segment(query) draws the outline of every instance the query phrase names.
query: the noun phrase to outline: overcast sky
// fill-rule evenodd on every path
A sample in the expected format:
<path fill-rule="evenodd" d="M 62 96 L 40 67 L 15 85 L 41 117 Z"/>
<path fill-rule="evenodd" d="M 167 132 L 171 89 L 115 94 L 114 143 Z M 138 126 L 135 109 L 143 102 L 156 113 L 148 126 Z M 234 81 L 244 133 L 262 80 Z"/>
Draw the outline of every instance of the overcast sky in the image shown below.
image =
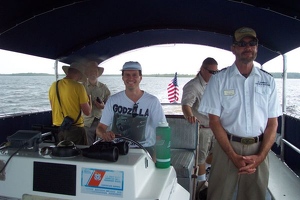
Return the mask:
<path fill-rule="evenodd" d="M 229 51 L 221 50 L 216 48 L 198 45 L 189 45 L 179 44 L 173 45 L 169 45 L 153 46 L 124 53 L 114 57 L 100 64 L 100 66 L 104 67 L 104 74 L 119 74 L 123 64 L 127 61 L 139 61 L 143 69 L 143 74 L 171 74 L 176 72 L 180 74 L 195 74 L 197 73 L 202 62 L 206 57 L 212 57 L 216 59 L 219 65 L 219 69 L 229 66 L 234 62 L 234 55 Z M 0 50 L 0 74 L 23 73 L 45 73 L 54 74 L 54 61 L 49 59 L 40 58 L 32 56 Z M 300 64 L 299 62 L 300 48 L 299 48 L 287 53 L 287 60 L 288 72 L 300 72 Z M 280 56 L 270 61 L 264 65 L 264 70 L 271 72 L 282 72 L 282 59 Z M 63 63 L 59 63 L 59 73 L 64 73 L 61 69 Z"/>

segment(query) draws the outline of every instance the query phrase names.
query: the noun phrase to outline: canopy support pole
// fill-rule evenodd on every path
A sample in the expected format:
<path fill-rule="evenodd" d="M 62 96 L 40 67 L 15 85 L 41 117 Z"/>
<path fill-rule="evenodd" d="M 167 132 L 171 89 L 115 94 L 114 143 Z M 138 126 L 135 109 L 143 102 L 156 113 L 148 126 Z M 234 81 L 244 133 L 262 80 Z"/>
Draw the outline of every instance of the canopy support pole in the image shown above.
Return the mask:
<path fill-rule="evenodd" d="M 56 81 L 57 81 L 59 77 L 58 74 L 58 60 L 55 60 L 54 65 L 55 75 Z"/>
<path fill-rule="evenodd" d="M 284 128 L 285 126 L 285 122 L 286 104 L 286 89 L 287 71 L 287 59 L 286 55 L 282 55 L 283 59 L 283 72 L 282 76 L 283 80 L 282 91 L 282 110 L 283 116 L 282 114 L 281 129 L 281 138 L 284 139 L 285 139 L 285 132 Z M 281 140 L 280 145 L 281 149 L 280 156 L 282 160 L 283 162 L 284 160 L 284 145 L 285 145 L 283 140 Z"/>

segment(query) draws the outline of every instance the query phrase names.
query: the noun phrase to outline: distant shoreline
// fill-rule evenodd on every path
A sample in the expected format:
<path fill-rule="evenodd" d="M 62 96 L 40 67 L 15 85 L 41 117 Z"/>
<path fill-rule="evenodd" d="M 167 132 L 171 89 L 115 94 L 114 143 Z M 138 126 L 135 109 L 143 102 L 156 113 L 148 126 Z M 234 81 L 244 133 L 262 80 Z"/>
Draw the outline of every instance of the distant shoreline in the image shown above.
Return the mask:
<path fill-rule="evenodd" d="M 55 76 L 54 74 L 42 73 L 15 73 L 11 74 L 0 74 L 0 76 Z M 143 74 L 144 77 L 174 77 L 174 74 Z M 178 74 L 178 76 L 183 77 L 192 77 L 196 75 L 182 74 Z M 119 74 L 108 74 L 104 75 L 104 74 L 101 76 L 120 76 L 121 74 L 121 73 Z M 65 74 L 60 74 L 57 76 L 65 76 Z"/>
<path fill-rule="evenodd" d="M 54 74 L 42 73 L 15 73 L 11 74 L 0 74 L 0 76 L 55 76 Z M 175 75 L 173 74 L 143 74 L 144 77 L 172 77 Z M 287 78 L 292 79 L 300 79 L 300 73 L 292 72 L 288 73 L 287 74 Z M 278 72 L 274 72 L 269 74 L 272 74 L 274 78 L 282 78 L 282 73 Z M 176 76 L 181 77 L 193 77 L 196 75 L 184 74 L 179 74 Z M 117 76 L 121 74 L 108 74 L 106 75 L 101 75 L 104 76 Z M 65 74 L 59 74 L 59 76 L 65 76 Z"/>

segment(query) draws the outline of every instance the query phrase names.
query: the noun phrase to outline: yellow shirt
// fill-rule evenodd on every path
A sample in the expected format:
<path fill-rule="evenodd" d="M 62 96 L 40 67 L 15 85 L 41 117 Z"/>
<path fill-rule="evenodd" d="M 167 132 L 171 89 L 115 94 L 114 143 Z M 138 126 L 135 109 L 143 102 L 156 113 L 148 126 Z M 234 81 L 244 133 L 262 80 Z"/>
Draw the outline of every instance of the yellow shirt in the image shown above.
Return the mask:
<path fill-rule="evenodd" d="M 64 116 L 68 116 L 71 117 L 75 122 L 81 110 L 80 104 L 82 104 L 87 103 L 89 99 L 88 98 L 86 91 L 83 85 L 71 79 L 64 78 L 59 81 L 58 86 L 59 94 L 61 103 L 61 107 L 60 105 L 57 97 L 56 88 L 56 82 L 54 82 L 51 86 L 49 90 L 49 99 L 52 105 L 51 104 L 52 110 L 52 117 L 53 125 L 58 126 L 60 126 L 63 120 Z M 80 117 L 76 123 L 77 126 L 82 127 L 84 126 L 83 122 L 83 118 L 81 115 Z"/>

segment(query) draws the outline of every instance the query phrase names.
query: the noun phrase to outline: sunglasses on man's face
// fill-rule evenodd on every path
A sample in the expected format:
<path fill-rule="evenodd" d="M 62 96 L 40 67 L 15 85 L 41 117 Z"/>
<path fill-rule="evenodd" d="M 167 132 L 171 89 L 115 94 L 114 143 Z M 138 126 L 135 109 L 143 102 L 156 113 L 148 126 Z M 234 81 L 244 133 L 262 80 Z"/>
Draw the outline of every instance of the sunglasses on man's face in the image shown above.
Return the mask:
<path fill-rule="evenodd" d="M 206 69 L 209 73 L 214 75 L 215 74 L 219 71 L 217 69 L 216 71 L 205 68 L 205 71 Z"/>
<path fill-rule="evenodd" d="M 248 42 L 243 41 L 237 42 L 234 43 L 234 45 L 241 47 L 246 47 L 248 45 L 252 47 L 253 46 L 257 46 L 258 42 L 257 40 L 252 40 Z"/>
<path fill-rule="evenodd" d="M 132 110 L 132 117 L 134 118 L 138 115 L 137 111 L 138 107 L 138 104 L 136 103 L 134 103 Z"/>

